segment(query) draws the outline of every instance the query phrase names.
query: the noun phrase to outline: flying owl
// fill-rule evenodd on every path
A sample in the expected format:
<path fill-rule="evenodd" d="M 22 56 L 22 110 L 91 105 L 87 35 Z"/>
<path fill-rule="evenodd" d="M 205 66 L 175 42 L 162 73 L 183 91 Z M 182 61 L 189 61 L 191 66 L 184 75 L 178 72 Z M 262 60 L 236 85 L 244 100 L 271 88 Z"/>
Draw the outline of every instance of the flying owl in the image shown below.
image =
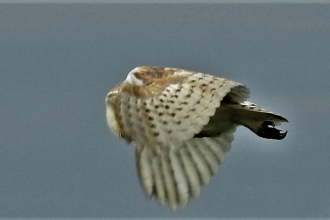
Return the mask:
<path fill-rule="evenodd" d="M 287 132 L 274 128 L 282 122 L 289 122 L 286 118 L 268 111 L 250 102 L 246 101 L 249 96 L 249 89 L 242 84 L 226 79 L 207 74 L 175 68 L 166 68 L 146 66 L 142 66 L 134 69 L 128 74 L 127 78 L 108 93 L 105 100 L 107 121 L 110 128 L 116 136 L 125 139 L 128 143 L 135 142 L 136 167 L 139 180 L 142 188 L 148 198 L 155 197 L 159 205 L 163 205 L 167 203 L 172 210 L 186 206 L 191 198 L 195 198 L 200 195 L 202 186 L 208 184 L 212 175 L 218 173 L 218 166 L 224 162 L 225 154 L 230 150 L 234 132 L 237 126 L 241 125 L 249 129 L 261 138 L 280 140 L 286 137 Z"/>

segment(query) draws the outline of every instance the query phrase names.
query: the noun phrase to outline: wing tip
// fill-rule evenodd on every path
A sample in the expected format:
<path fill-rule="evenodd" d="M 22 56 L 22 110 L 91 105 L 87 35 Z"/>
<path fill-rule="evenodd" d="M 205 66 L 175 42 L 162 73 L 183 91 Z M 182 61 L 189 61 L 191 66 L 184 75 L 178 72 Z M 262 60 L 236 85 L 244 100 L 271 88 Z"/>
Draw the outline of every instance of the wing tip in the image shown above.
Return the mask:
<path fill-rule="evenodd" d="M 256 134 L 261 137 L 264 138 L 268 139 L 281 140 L 285 138 L 288 132 L 289 131 L 282 132 L 284 131 L 275 128 L 275 126 L 274 122 L 270 121 L 266 121 L 262 123 L 260 128 L 257 130 Z"/>

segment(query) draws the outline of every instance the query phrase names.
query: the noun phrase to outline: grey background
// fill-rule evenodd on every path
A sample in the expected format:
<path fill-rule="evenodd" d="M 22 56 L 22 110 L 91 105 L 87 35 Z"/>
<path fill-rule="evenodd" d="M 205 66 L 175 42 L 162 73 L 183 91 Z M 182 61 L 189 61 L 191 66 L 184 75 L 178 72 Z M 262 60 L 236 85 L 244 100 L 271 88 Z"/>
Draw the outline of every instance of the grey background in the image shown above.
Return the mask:
<path fill-rule="evenodd" d="M 0 4 L 0 217 L 330 217 L 330 149 L 329 145 L 330 69 L 330 5 L 326 4 L 235 4 L 183 5 L 67 4 L 14 4 L 10 5 Z M 252 93 L 251 100 L 288 118 L 290 122 L 282 127 L 289 130 L 287 138 L 282 141 L 263 140 L 244 128 L 238 128 L 232 148 L 219 172 L 203 190 L 200 199 L 192 200 L 186 208 L 173 213 L 166 207 L 158 207 L 155 201 L 149 201 L 144 197 L 136 177 L 134 163 L 134 148 L 112 135 L 106 125 L 104 99 L 106 94 L 114 85 L 123 80 L 131 69 L 141 65 L 154 65 L 184 68 L 213 74 L 241 82 L 251 88 Z"/>

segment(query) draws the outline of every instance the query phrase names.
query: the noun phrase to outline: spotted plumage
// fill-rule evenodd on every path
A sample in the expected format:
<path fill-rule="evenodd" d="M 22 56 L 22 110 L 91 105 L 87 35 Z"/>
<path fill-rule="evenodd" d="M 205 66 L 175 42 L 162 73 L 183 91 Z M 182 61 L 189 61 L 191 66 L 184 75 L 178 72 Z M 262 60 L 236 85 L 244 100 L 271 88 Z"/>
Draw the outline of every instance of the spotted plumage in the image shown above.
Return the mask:
<path fill-rule="evenodd" d="M 167 203 L 174 210 L 179 206 L 185 206 L 191 198 L 197 198 L 201 192 L 201 187 L 209 182 L 212 175 L 216 174 L 218 170 L 218 165 L 224 161 L 225 153 L 229 151 L 233 140 L 233 133 L 238 125 L 243 125 L 259 136 L 264 138 L 282 140 L 287 134 L 276 129 L 275 125 L 288 121 L 283 117 L 270 112 L 250 102 L 246 101 L 249 96 L 249 90 L 242 84 L 226 79 L 206 74 L 174 68 L 166 68 L 143 66 L 134 69 L 129 73 L 125 81 L 116 86 L 106 95 L 107 119 L 108 123 L 113 133 L 129 142 L 135 142 L 137 172 L 142 188 L 149 198 L 154 196 L 160 205 Z"/>

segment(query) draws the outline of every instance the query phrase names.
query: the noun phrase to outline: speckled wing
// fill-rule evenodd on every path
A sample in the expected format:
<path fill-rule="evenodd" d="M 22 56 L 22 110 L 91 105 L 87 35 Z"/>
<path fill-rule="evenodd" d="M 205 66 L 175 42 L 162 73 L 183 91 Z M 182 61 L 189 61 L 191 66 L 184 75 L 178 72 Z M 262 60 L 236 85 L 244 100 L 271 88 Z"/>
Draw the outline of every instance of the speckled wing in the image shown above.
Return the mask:
<path fill-rule="evenodd" d="M 245 100 L 248 95 L 248 90 L 240 84 L 223 78 L 216 77 L 211 75 L 193 72 L 179 69 L 167 68 L 158 68 L 144 67 L 148 69 L 140 67 L 131 72 L 122 87 L 118 102 L 119 104 L 118 115 L 122 136 L 128 140 L 142 144 L 147 144 L 159 148 L 167 146 L 172 146 L 181 141 L 191 140 L 197 134 L 198 134 L 209 121 L 219 107 L 223 98 L 231 91 L 236 100 Z"/>

